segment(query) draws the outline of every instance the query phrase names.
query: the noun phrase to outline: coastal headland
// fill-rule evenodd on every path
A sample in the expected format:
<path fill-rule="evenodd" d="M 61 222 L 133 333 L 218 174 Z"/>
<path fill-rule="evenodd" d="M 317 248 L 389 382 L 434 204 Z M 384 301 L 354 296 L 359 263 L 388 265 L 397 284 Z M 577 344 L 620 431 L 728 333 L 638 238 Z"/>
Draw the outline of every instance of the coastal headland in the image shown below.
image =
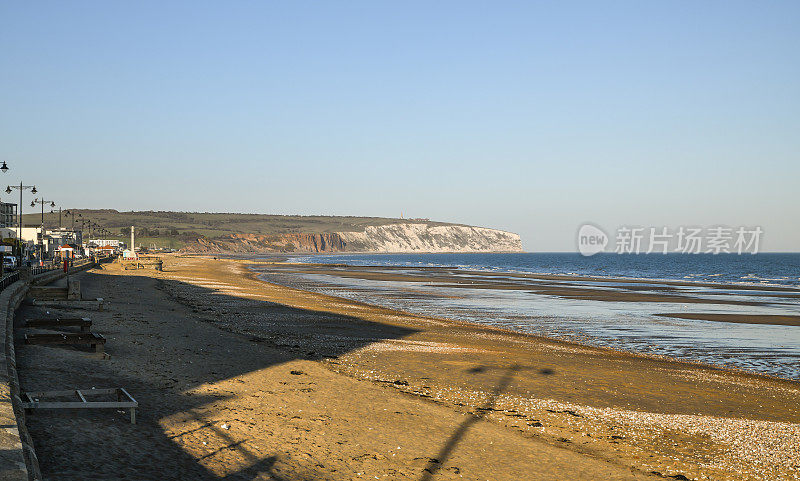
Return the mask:
<path fill-rule="evenodd" d="M 398 253 L 427 252 L 452 253 L 483 252 L 522 252 L 522 243 L 519 234 L 491 228 L 435 221 L 425 218 L 394 218 L 349 216 L 291 215 L 156 211 L 139 211 L 121 212 L 114 209 L 72 209 L 70 213 L 103 224 L 105 240 L 127 242 L 133 225 L 138 244 L 143 246 L 179 250 L 186 253 L 203 254 L 235 253 L 250 254 L 284 252 L 301 253 L 370 252 Z M 61 222 L 58 212 L 41 213 L 42 221 L 52 225 Z M 39 223 L 38 214 L 24 214 L 24 222 Z"/>
<path fill-rule="evenodd" d="M 26 420 L 45 476 L 50 479 L 84 479 L 86 474 L 115 479 L 493 479 L 796 479 L 800 470 L 800 383 L 765 376 L 587 346 L 446 319 L 420 316 L 262 281 L 247 261 L 204 257 L 164 256 L 164 271 L 125 271 L 113 263 L 80 275 L 86 296 L 105 298 L 106 311 L 91 313 L 96 330 L 106 335 L 109 360 L 92 359 L 70 350 L 18 344 L 17 359 L 23 390 L 122 385 L 140 402 L 139 424 L 130 426 L 125 413 L 37 413 Z M 18 320 L 40 314 L 41 307 L 25 306 Z"/>

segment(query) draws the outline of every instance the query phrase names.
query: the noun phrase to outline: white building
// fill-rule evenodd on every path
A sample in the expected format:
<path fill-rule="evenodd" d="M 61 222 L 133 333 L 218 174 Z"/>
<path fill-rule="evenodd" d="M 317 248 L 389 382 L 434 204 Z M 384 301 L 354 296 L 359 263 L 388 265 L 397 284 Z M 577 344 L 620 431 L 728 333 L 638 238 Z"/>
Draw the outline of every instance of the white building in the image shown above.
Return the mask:
<path fill-rule="evenodd" d="M 89 244 L 93 244 L 97 246 L 97 247 L 101 247 L 110 246 L 115 248 L 120 247 L 124 244 L 120 240 L 116 239 L 93 239 L 88 241 Z"/>
<path fill-rule="evenodd" d="M 46 229 L 46 235 L 53 238 L 58 238 L 62 240 L 62 244 L 81 244 L 83 239 L 82 238 L 82 231 L 65 228 L 60 228 L 56 229 Z"/>
<path fill-rule="evenodd" d="M 22 227 L 21 232 L 21 240 L 28 242 L 33 242 L 34 244 L 38 244 L 40 235 L 41 229 L 40 227 Z"/>
<path fill-rule="evenodd" d="M 29 251 L 36 252 L 40 243 L 43 247 L 46 257 L 52 257 L 61 246 L 70 244 L 80 246 L 82 238 L 82 232 L 79 230 L 74 230 L 65 228 L 53 229 L 46 229 L 44 237 L 41 238 L 41 227 L 22 227 L 22 239 L 28 246 Z"/>

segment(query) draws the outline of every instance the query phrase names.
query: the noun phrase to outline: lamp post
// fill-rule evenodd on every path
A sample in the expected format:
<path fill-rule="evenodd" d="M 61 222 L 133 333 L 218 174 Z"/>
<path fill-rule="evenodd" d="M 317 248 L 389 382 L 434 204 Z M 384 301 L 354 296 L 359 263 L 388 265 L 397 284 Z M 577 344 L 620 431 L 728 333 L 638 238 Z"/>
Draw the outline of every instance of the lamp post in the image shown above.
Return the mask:
<path fill-rule="evenodd" d="M 52 201 L 45 200 L 44 198 L 40 199 L 36 198 L 31 202 L 31 207 L 35 207 L 36 204 L 41 204 L 41 221 L 39 241 L 39 259 L 41 263 L 44 259 L 44 247 L 43 243 L 45 234 L 44 215 L 44 205 L 49 203 L 51 208 L 54 208 L 56 204 Z"/>
<path fill-rule="evenodd" d="M 74 209 L 70 209 L 72 210 L 66 210 L 65 209 L 64 214 L 69 215 L 71 215 L 72 219 L 71 226 L 74 230 L 75 226 L 75 214 Z"/>
<path fill-rule="evenodd" d="M 32 194 L 36 194 L 37 192 L 35 185 L 33 186 L 25 186 L 21 181 L 19 186 L 7 186 L 6 193 L 10 194 L 12 191 L 12 189 L 18 189 L 20 193 L 20 201 L 18 211 L 18 243 L 20 243 L 18 247 L 18 257 L 19 261 L 18 265 L 21 269 L 22 263 L 22 199 L 24 190 L 30 189 Z"/>
<path fill-rule="evenodd" d="M 58 211 L 59 217 L 59 230 L 63 229 L 62 228 L 62 209 L 60 206 Z M 51 210 L 50 214 L 55 214 L 55 210 Z"/>
<path fill-rule="evenodd" d="M 78 244 L 78 237 L 76 229 L 76 223 L 75 216 L 76 218 L 76 213 L 74 209 L 69 209 L 71 210 L 65 210 L 64 213 L 65 214 L 72 217 L 71 224 L 71 235 L 73 239 L 75 244 Z M 80 216 L 80 214 L 77 215 Z"/>
<path fill-rule="evenodd" d="M 0 252 L 0 266 L 0 276 L 4 275 L 4 258 L 5 252 Z M 0 167 L 0 172 L 1 170 L 4 175 L 9 169 L 6 162 L 7 161 L 3 161 Z M 6 221 L 5 214 L 3 214 L 3 223 L 7 228 L 9 223 Z M 13 212 L 10 217 L 14 218 L 13 217 Z"/>
<path fill-rule="evenodd" d="M 78 222 L 80 223 L 81 227 L 80 229 L 81 233 L 81 246 L 83 243 L 83 234 L 85 229 L 88 222 L 88 220 L 83 218 L 82 214 L 78 213 Z"/>

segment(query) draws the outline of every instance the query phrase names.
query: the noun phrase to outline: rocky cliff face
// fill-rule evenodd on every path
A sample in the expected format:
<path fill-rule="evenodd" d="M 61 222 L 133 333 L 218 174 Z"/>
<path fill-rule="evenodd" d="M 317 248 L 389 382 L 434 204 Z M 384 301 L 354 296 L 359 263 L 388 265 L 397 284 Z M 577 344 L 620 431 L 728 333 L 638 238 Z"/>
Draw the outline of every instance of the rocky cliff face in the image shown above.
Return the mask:
<path fill-rule="evenodd" d="M 247 234 L 233 234 L 214 239 L 201 238 L 186 247 L 183 251 L 195 253 L 221 253 L 311 252 L 315 253 L 354 252 L 396 253 L 423 252 L 522 252 L 520 236 L 513 233 L 487 228 L 452 225 L 432 225 L 421 223 L 399 223 L 377 226 L 369 226 L 362 232 L 338 232 L 318 234 L 283 234 L 269 235 Z"/>
<path fill-rule="evenodd" d="M 218 252 L 241 253 L 284 252 L 336 252 L 343 251 L 345 247 L 344 243 L 338 233 L 329 233 L 325 234 L 282 234 L 270 235 L 248 234 L 233 234 L 213 239 L 200 238 L 194 243 L 186 246 L 185 251 L 196 253 L 211 253 Z"/>

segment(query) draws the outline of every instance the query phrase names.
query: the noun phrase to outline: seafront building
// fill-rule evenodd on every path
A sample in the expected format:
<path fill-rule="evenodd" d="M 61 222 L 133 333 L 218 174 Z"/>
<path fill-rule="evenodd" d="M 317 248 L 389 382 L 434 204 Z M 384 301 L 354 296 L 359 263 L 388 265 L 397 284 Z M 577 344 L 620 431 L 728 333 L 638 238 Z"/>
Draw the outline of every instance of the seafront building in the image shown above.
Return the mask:
<path fill-rule="evenodd" d="M 15 229 L 7 227 L 0 227 L 0 241 L 7 239 L 16 239 L 17 237 L 17 232 Z"/>
<path fill-rule="evenodd" d="M 97 247 L 104 247 L 109 246 L 115 248 L 119 248 L 125 244 L 118 239 L 91 239 L 88 243 L 96 246 Z"/>
<path fill-rule="evenodd" d="M 21 228 L 22 235 L 21 240 L 26 243 L 28 251 L 35 251 L 41 244 L 45 258 L 51 258 L 58 252 L 59 248 L 66 245 L 76 247 L 81 246 L 83 241 L 81 230 L 67 228 L 45 229 L 43 237 L 41 226 L 25 226 Z"/>
<path fill-rule="evenodd" d="M 17 204 L 11 203 L 0 202 L 0 227 L 7 228 L 11 227 L 16 225 L 16 210 Z"/>
<path fill-rule="evenodd" d="M 102 256 L 111 256 L 119 254 L 126 247 L 124 243 L 117 239 L 89 239 L 83 246 L 85 254 L 91 255 L 94 254 Z"/>

